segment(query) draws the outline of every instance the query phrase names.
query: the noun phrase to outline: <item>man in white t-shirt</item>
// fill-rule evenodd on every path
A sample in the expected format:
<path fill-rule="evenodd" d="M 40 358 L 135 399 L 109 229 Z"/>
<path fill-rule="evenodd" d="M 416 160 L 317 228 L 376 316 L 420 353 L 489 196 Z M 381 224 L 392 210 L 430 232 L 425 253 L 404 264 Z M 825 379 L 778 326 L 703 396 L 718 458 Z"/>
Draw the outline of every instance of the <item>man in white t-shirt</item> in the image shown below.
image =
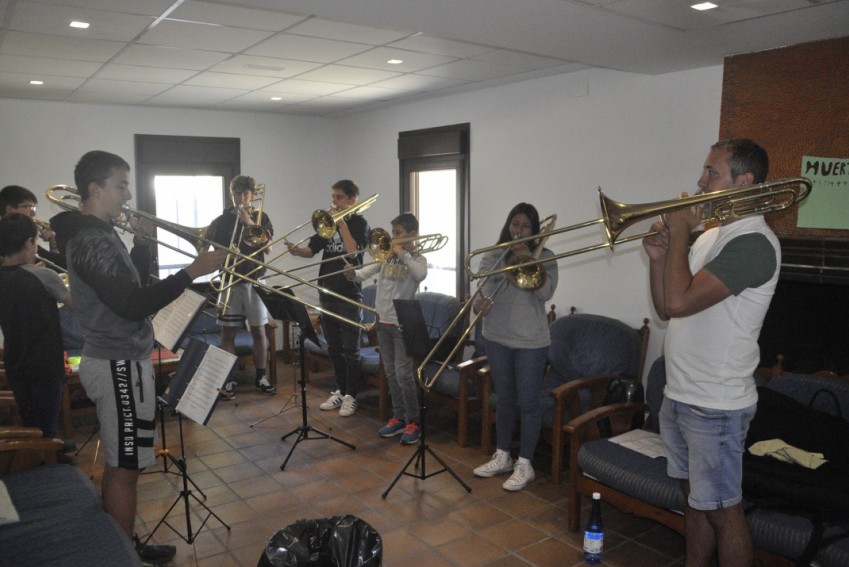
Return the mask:
<path fill-rule="evenodd" d="M 753 553 L 751 536 L 742 507 L 742 458 L 746 434 L 758 400 L 752 373 L 759 363 L 758 337 L 777 282 L 781 258 L 778 240 L 761 215 L 722 221 L 718 227 L 708 229 L 689 247 L 690 232 L 701 223 L 702 210 L 687 208 L 669 213 L 652 227 L 657 233 L 644 239 L 644 247 L 650 260 L 650 286 L 655 309 L 662 320 L 670 320 L 665 341 L 667 383 L 660 418 L 661 435 L 668 454 L 667 474 L 681 480 L 688 499 L 685 513 L 687 566 L 708 566 L 715 553 L 720 567 L 752 565 Z M 767 151 L 749 139 L 728 139 L 711 146 L 698 182 L 700 192 L 713 192 L 764 182 L 768 169 Z"/>

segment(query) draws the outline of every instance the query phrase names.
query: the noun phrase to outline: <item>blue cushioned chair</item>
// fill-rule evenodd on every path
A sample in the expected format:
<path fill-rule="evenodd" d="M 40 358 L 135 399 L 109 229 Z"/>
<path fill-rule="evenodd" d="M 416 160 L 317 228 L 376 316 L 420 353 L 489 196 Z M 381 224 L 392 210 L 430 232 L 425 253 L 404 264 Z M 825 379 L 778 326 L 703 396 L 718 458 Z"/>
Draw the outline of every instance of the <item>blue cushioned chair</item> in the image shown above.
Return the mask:
<path fill-rule="evenodd" d="M 570 440 L 570 457 L 568 487 L 568 527 L 572 532 L 580 529 L 581 496 L 589 497 L 592 492 L 600 492 L 603 499 L 624 512 L 655 520 L 683 534 L 685 529 L 683 513 L 686 503 L 680 483 L 666 476 L 666 459 L 649 457 L 600 437 L 598 422 L 603 419 L 613 419 L 618 426 L 613 429 L 614 434 L 629 429 L 630 417 L 636 413 L 649 412 L 646 430 L 657 431 L 657 416 L 662 402 L 665 383 L 665 360 L 661 357 L 654 362 L 649 372 L 646 391 L 647 404 L 616 404 L 595 409 L 580 416 L 563 427 Z M 757 508 L 747 516 L 755 549 L 756 565 L 794 565 L 810 538 L 813 527 L 808 519 L 771 510 Z M 755 376 L 757 382 L 799 400 L 810 400 L 816 391 L 826 389 L 834 393 L 839 401 L 841 417 L 849 422 L 849 376 L 780 373 L 772 369 L 759 369 Z M 826 567 L 849 566 L 849 539 L 843 539 L 820 549 L 816 556 L 816 564 Z M 829 396 L 818 396 L 813 407 L 836 415 L 836 408 Z M 826 535 L 844 530 L 849 526 L 826 526 Z"/>
<path fill-rule="evenodd" d="M 635 329 L 616 319 L 599 315 L 575 313 L 573 307 L 571 315 L 555 320 L 550 327 L 551 337 L 547 369 L 540 395 L 543 427 L 542 438 L 550 443 L 552 448 L 551 481 L 558 485 L 561 479 L 563 448 L 567 441 L 561 428 L 572 418 L 603 403 L 610 381 L 618 376 L 641 379 L 649 337 L 648 319 L 644 319 L 642 327 Z M 482 449 L 488 454 L 492 449 L 491 429 L 495 422 L 497 395 L 490 379 L 488 366 L 479 371 L 481 379 L 481 396 L 484 409 L 482 427 Z"/>
<path fill-rule="evenodd" d="M 206 307 L 203 312 L 197 315 L 187 330 L 185 339 L 180 346 L 185 349 L 191 337 L 217 347 L 221 346 L 221 328 L 216 321 L 216 311 L 210 307 Z M 269 317 L 268 323 L 265 328 L 268 345 L 267 375 L 271 384 L 276 385 L 277 379 L 276 323 Z M 249 330 L 245 327 L 237 330 L 234 341 L 235 353 L 239 358 L 238 363 L 243 368 L 245 363 L 248 359 L 253 364 L 253 339 Z"/>
<path fill-rule="evenodd" d="M 451 408 L 457 413 L 458 425 L 457 436 L 458 444 L 462 447 L 468 446 L 468 424 L 469 414 L 480 407 L 480 399 L 474 387 L 475 375 L 485 360 L 485 356 L 474 356 L 467 360 L 463 360 L 463 349 L 460 349 L 443 372 L 432 386 L 429 393 L 443 405 Z M 432 344 L 436 343 L 452 323 L 463 306 L 455 297 L 433 292 L 421 292 L 416 294 L 416 298 L 419 302 Z M 463 322 L 451 330 L 452 338 L 443 342 L 442 352 L 435 355 L 425 368 L 421 378 L 426 382 L 432 379 L 445 358 L 455 346 L 465 327 Z"/>
<path fill-rule="evenodd" d="M 389 394 L 376 339 L 376 331 L 372 330 L 367 333 L 361 333 L 361 344 L 360 353 L 361 383 L 372 385 L 378 388 L 378 412 L 380 419 L 384 420 L 388 419 L 389 407 Z M 330 364 L 326 341 L 319 328 L 317 335 L 319 342 L 317 346 L 313 341 L 306 339 L 304 345 L 309 362 L 308 370 L 315 371 Z M 363 304 L 374 308 L 376 298 L 376 285 L 370 285 L 362 287 Z M 363 310 L 362 319 L 363 324 L 374 324 L 375 316 L 371 311 Z"/>

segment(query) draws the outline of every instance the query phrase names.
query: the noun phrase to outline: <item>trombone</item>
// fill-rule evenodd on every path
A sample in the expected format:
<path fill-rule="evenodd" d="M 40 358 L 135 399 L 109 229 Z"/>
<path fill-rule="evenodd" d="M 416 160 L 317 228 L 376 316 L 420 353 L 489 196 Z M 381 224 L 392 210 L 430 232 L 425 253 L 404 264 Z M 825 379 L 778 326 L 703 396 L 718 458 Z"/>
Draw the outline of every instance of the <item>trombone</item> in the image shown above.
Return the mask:
<path fill-rule="evenodd" d="M 262 213 L 265 191 L 265 184 L 256 184 L 253 188 L 253 198 L 247 209 L 248 214 L 252 216 L 256 210 L 256 225 L 246 226 L 240 222 L 240 215 L 244 208 L 241 204 L 234 208 L 235 219 L 231 236 L 229 241 L 231 246 L 244 244 L 251 247 L 264 249 L 272 238 L 269 230 L 262 226 Z M 222 271 L 219 273 L 220 283 L 214 283 L 215 277 L 210 280 L 210 285 L 213 290 L 217 290 L 216 308 L 223 313 L 229 305 L 232 286 L 236 284 L 236 279 L 231 273 L 235 265 L 235 259 L 232 254 L 228 254 L 225 260 Z M 254 200 L 259 200 L 259 207 L 255 210 L 251 206 Z M 229 274 L 229 281 L 225 286 L 222 274 Z"/>
<path fill-rule="evenodd" d="M 542 259 L 532 259 L 496 269 L 474 272 L 471 267 L 471 258 L 487 252 L 510 246 L 515 243 L 534 239 L 538 236 L 528 237 L 512 242 L 477 249 L 468 254 L 465 261 L 465 269 L 470 278 L 474 279 L 516 270 L 521 271 L 542 263 L 605 248 L 613 250 L 615 245 L 645 238 L 657 232 L 651 231 L 632 236 L 621 237 L 622 232 L 635 223 L 666 213 L 685 208 L 706 205 L 702 212 L 702 222 L 717 221 L 721 223 L 727 220 L 780 211 L 799 203 L 809 196 L 812 186 L 810 179 L 803 177 L 792 177 L 769 182 L 743 186 L 731 189 L 698 194 L 689 197 L 642 204 L 625 204 L 606 197 L 599 187 L 599 196 L 603 217 L 564 227 L 551 232 L 548 237 L 598 224 L 604 224 L 607 239 L 601 243 L 571 250 Z"/>
<path fill-rule="evenodd" d="M 322 209 L 315 210 L 312 214 L 310 219 L 268 244 L 272 246 L 282 242 L 287 245 L 279 254 L 267 260 L 269 264 L 277 260 L 289 252 L 289 244 L 288 237 L 309 224 L 311 224 L 316 234 L 323 238 L 328 239 L 334 235 L 339 220 L 345 220 L 352 215 L 367 209 L 377 200 L 379 194 L 375 194 L 370 197 L 344 210 L 333 213 Z M 258 252 L 254 252 L 234 263 L 233 267 L 246 260 L 252 258 Z M 301 239 L 292 246 L 296 247 L 310 239 L 312 235 Z M 258 267 L 245 274 L 249 276 L 259 269 Z M 317 264 L 313 263 L 302 267 L 308 267 Z M 329 260 L 338 260 L 338 257 Z"/>
<path fill-rule="evenodd" d="M 500 280 L 495 288 L 487 299 L 491 301 L 497 296 L 508 282 L 519 287 L 518 281 L 526 282 L 530 287 L 531 279 L 535 286 L 526 289 L 537 289 L 543 286 L 547 277 L 544 269 L 540 268 L 538 263 L 522 272 L 510 267 L 519 264 L 525 265 L 529 260 L 538 260 L 544 248 L 545 243 L 553 232 L 557 217 L 556 215 L 550 215 L 541 221 L 539 233 L 526 238 L 518 237 L 489 249 L 504 249 L 492 266 L 497 267 L 503 263 L 512 245 L 531 240 L 539 240 L 531 256 L 515 256 L 507 262 L 508 277 Z M 472 295 L 464 304 L 430 351 L 417 368 L 417 378 L 426 390 L 430 390 L 462 347 L 471 331 L 486 314 L 483 310 L 477 312 L 465 327 L 449 354 L 445 356 L 436 372 L 428 379 L 424 380 L 424 372 L 428 364 L 451 334 L 452 330 L 465 319 L 476 298 L 483 293 L 483 288 L 491 275 L 487 275 Z"/>
<path fill-rule="evenodd" d="M 232 250 L 228 247 L 214 242 L 205 237 L 208 227 L 198 228 L 187 227 L 158 218 L 146 212 L 135 210 L 125 205 L 123 218 L 113 219 L 115 226 L 129 232 L 133 232 L 128 219 L 132 216 L 140 219 L 147 220 L 156 226 L 191 243 L 199 253 L 210 247 L 227 250 L 240 261 L 250 261 L 258 267 L 264 267 L 278 275 L 287 277 L 344 301 L 375 314 L 375 323 L 367 324 L 348 318 L 289 294 L 246 275 L 237 273 L 231 267 L 226 273 L 278 295 L 283 295 L 319 312 L 366 331 L 371 329 L 378 319 L 377 311 L 371 307 L 311 283 L 304 279 L 251 257 Z M 67 185 L 53 185 L 46 190 L 46 198 L 64 210 L 78 210 L 79 197 L 74 187 Z M 152 241 L 173 249 L 190 257 L 195 257 L 190 253 L 162 242 L 152 237 L 147 237 Z"/>
<path fill-rule="evenodd" d="M 351 269 L 359 269 L 379 263 L 386 263 L 393 253 L 392 249 L 396 245 L 418 242 L 410 251 L 415 254 L 424 254 L 437 251 L 443 248 L 448 243 L 448 237 L 438 233 L 419 236 L 414 236 L 397 239 L 392 239 L 387 231 L 381 228 L 370 229 L 368 236 L 368 242 L 366 250 L 373 261 L 360 265 L 356 265 L 344 268 L 315 277 L 305 281 L 312 282 L 343 273 Z M 352 257 L 362 253 L 359 249 L 358 251 L 290 268 L 287 273 L 293 272 Z M 297 283 L 288 287 L 293 288 L 301 284 Z"/>

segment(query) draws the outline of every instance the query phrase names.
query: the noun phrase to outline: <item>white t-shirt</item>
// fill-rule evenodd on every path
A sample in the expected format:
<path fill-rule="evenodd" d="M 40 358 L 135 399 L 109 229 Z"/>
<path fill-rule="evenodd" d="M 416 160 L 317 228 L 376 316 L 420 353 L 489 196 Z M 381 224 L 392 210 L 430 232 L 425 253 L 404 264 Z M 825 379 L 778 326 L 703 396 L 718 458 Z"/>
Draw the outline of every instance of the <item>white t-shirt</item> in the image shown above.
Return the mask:
<path fill-rule="evenodd" d="M 707 231 L 696 240 L 689 253 L 689 265 L 693 275 L 703 268 L 709 270 L 732 290 L 732 295 L 715 305 L 696 314 L 670 320 L 665 341 L 666 368 L 667 380 L 665 396 L 684 403 L 710 408 L 730 410 L 742 409 L 757 402 L 753 373 L 759 362 L 760 356 L 757 340 L 778 279 L 781 257 L 780 244 L 762 216 L 744 218 L 724 226 Z M 774 253 L 774 263 L 769 253 Z"/>

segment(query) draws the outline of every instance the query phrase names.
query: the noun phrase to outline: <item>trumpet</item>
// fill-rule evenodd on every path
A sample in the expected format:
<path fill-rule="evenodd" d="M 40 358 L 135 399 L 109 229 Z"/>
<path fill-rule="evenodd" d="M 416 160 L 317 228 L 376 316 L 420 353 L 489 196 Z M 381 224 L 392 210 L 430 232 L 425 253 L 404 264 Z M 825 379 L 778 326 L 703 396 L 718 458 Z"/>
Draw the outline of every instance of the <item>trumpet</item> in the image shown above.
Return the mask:
<path fill-rule="evenodd" d="M 477 249 L 468 254 L 465 261 L 465 269 L 471 280 L 496 274 L 528 268 L 538 264 L 605 248 L 613 250 L 615 245 L 642 239 L 657 233 L 651 230 L 637 235 L 623 237 L 622 233 L 629 227 L 637 222 L 680 209 L 703 206 L 701 222 L 705 223 L 716 221 L 721 223 L 728 220 L 780 211 L 799 203 L 809 196 L 812 186 L 810 179 L 803 177 L 792 177 L 774 181 L 743 186 L 732 189 L 704 193 L 684 198 L 641 204 L 625 204 L 606 197 L 599 187 L 599 196 L 603 217 L 568 226 L 552 231 L 549 236 L 577 230 L 602 223 L 607 237 L 604 242 L 564 252 L 542 259 L 531 259 L 492 270 L 475 272 L 471 267 L 471 259 L 481 254 L 537 238 L 533 236 L 515 241 Z M 518 279 L 516 285 L 523 285 Z"/>
<path fill-rule="evenodd" d="M 113 224 L 129 232 L 134 231 L 127 219 L 133 216 L 150 222 L 160 228 L 190 242 L 199 253 L 212 248 L 228 250 L 239 261 L 249 261 L 256 265 L 257 269 L 264 267 L 276 276 L 283 276 L 305 284 L 319 291 L 373 313 L 375 318 L 375 323 L 365 324 L 343 316 L 294 296 L 287 294 L 285 296 L 319 312 L 366 331 L 370 330 L 378 319 L 377 311 L 371 307 L 319 286 L 312 284 L 304 279 L 251 257 L 232 250 L 226 246 L 218 244 L 205 238 L 208 227 L 198 228 L 187 227 L 160 219 L 146 212 L 135 210 L 125 205 L 123 218 L 114 219 Z M 75 188 L 68 185 L 54 185 L 46 190 L 47 199 L 65 210 L 77 210 L 80 200 Z M 237 273 L 231 267 L 227 269 L 227 274 L 278 295 L 285 295 L 281 290 L 249 276 Z M 190 253 L 149 237 L 153 241 L 190 257 L 195 257 Z"/>

